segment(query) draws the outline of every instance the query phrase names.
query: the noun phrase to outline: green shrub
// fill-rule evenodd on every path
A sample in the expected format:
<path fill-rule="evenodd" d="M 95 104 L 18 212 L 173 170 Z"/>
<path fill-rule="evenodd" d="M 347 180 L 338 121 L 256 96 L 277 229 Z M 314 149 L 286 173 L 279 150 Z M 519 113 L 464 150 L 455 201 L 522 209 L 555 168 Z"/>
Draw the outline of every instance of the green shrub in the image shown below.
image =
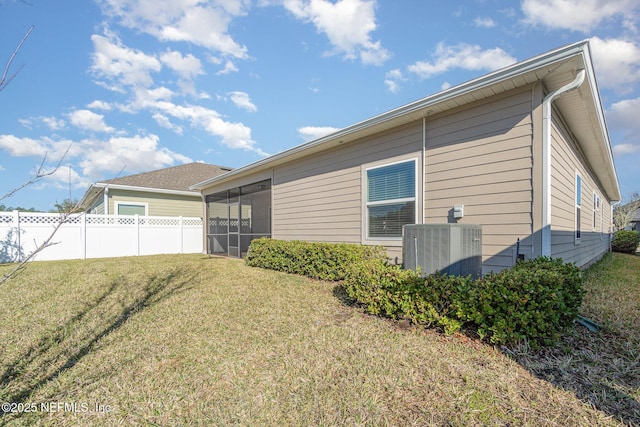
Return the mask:
<path fill-rule="evenodd" d="M 640 244 L 640 232 L 632 230 L 620 230 L 615 233 L 612 243 L 612 251 L 630 254 L 635 254 Z"/>
<path fill-rule="evenodd" d="M 382 260 L 386 259 L 385 250 L 380 246 L 367 246 L 343 243 L 337 244 L 317 242 L 293 241 L 288 241 L 265 238 L 259 238 L 251 242 L 245 261 L 247 265 L 281 271 L 293 274 L 297 274 L 319 279 L 332 281 L 343 280 L 348 269 L 353 265 L 369 259 L 377 259 Z"/>
<path fill-rule="evenodd" d="M 372 260 L 354 266 L 345 279 L 343 285 L 349 297 L 364 307 L 366 312 L 396 319 L 408 319 L 417 324 L 442 327 L 448 334 L 459 330 L 464 323 L 475 325 L 481 338 L 495 344 L 507 344 L 526 339 L 534 346 L 551 344 L 556 340 L 562 330 L 569 326 L 577 315 L 583 296 L 581 271 L 572 264 L 563 264 L 561 259 L 537 258 L 519 264 L 513 268 L 490 274 L 479 280 L 443 274 L 435 274 L 423 279 L 416 272 L 388 264 L 380 260 Z"/>
<path fill-rule="evenodd" d="M 561 260 L 542 257 L 519 263 L 513 268 L 490 274 L 479 280 L 470 288 L 468 296 L 459 301 L 458 314 L 465 320 L 477 325 L 479 336 L 495 344 L 505 344 L 527 339 L 534 346 L 552 344 L 558 337 L 561 331 L 570 325 L 577 315 L 584 293 L 582 286 L 582 273 L 574 264 L 564 264 Z"/>
<path fill-rule="evenodd" d="M 407 319 L 416 324 L 442 327 L 448 333 L 452 333 L 460 329 L 462 322 L 455 317 L 455 309 L 458 305 L 453 302 L 460 295 L 465 295 L 461 290 L 466 288 L 472 279 L 438 274 L 423 278 L 416 272 L 412 270 L 405 270 L 396 265 L 391 265 L 379 259 L 374 259 L 355 265 L 348 273 L 343 283 L 344 288 L 348 296 L 362 306 L 366 312 L 396 319 Z"/>

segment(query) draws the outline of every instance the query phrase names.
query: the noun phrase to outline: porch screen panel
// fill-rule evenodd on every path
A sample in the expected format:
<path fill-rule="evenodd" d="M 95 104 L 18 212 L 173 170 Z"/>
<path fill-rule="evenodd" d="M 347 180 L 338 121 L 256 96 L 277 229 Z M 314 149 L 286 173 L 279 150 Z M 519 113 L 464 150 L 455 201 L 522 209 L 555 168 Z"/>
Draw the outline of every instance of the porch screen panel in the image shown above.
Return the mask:
<path fill-rule="evenodd" d="M 228 216 L 227 191 L 215 194 L 207 197 L 208 207 L 208 228 L 207 233 L 209 249 L 207 253 L 225 255 L 228 253 L 228 236 L 229 220 Z"/>
<path fill-rule="evenodd" d="M 260 182 L 207 196 L 206 200 L 208 207 L 208 231 L 207 235 L 209 242 L 208 252 L 212 254 L 228 255 L 234 257 L 245 257 L 251 241 L 256 238 L 263 237 L 271 237 L 271 180 L 266 180 Z"/>

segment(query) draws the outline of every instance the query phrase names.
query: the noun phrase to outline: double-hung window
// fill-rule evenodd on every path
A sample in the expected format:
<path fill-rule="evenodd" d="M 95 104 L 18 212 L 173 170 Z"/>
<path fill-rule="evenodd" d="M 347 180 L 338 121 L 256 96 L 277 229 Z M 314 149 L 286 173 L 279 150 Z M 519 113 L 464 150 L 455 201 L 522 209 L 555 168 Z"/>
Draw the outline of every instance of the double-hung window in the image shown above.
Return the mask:
<path fill-rule="evenodd" d="M 416 220 L 416 160 L 409 160 L 370 168 L 366 170 L 366 205 L 367 239 L 396 239 L 402 237 L 402 226 L 406 224 L 414 224 Z"/>
<path fill-rule="evenodd" d="M 594 190 L 593 195 L 593 231 L 596 231 L 598 224 L 598 211 L 600 211 L 600 199 Z"/>
<path fill-rule="evenodd" d="M 575 241 L 579 242 L 581 235 L 581 196 L 582 180 L 580 175 L 576 174 L 576 182 L 575 205 L 575 212 L 576 210 L 575 217 Z"/>

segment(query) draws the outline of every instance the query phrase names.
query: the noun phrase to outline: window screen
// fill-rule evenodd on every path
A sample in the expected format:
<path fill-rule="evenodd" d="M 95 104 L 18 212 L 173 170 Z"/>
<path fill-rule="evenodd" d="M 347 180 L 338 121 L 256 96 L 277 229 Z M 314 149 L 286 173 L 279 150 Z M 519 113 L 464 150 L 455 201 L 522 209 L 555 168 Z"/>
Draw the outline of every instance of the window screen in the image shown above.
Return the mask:
<path fill-rule="evenodd" d="M 368 238 L 396 238 L 402 236 L 402 225 L 415 223 L 416 186 L 415 167 L 415 161 L 410 161 L 388 165 L 367 170 L 367 206 Z"/>

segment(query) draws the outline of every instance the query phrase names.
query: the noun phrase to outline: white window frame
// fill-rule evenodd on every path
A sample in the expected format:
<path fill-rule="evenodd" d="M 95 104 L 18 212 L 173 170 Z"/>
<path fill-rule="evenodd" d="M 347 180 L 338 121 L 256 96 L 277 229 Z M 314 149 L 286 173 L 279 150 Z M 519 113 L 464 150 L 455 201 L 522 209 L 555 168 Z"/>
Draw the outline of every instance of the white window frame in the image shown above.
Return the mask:
<path fill-rule="evenodd" d="M 574 243 L 578 245 L 581 241 L 582 233 L 582 192 L 583 182 L 582 177 L 580 173 L 576 171 L 575 175 L 574 186 Z"/>
<path fill-rule="evenodd" d="M 143 216 L 148 216 L 148 203 L 144 202 L 140 202 L 118 201 L 114 201 L 114 214 L 120 216 L 132 216 L 130 215 L 122 215 L 118 214 L 120 204 L 121 205 L 135 206 L 144 207 L 144 212 L 145 212 Z"/>
<path fill-rule="evenodd" d="M 594 232 L 598 231 L 598 225 L 597 227 L 598 221 L 597 222 L 598 214 L 600 211 L 600 205 L 601 203 L 599 195 L 594 191 L 593 194 L 593 218 L 592 227 Z"/>
<path fill-rule="evenodd" d="M 362 244 L 373 245 L 396 246 L 402 246 L 402 236 L 398 237 L 369 237 L 369 217 L 368 212 L 370 206 L 383 205 L 391 203 L 403 203 L 411 201 L 415 202 L 414 215 L 414 224 L 417 224 L 422 216 L 423 205 L 419 195 L 422 194 L 422 181 L 420 178 L 420 171 L 419 154 L 406 155 L 387 159 L 377 162 L 368 163 L 361 166 L 362 208 Z M 368 183 L 367 172 L 371 170 L 402 163 L 406 163 L 413 160 L 415 177 L 414 186 L 414 197 L 373 202 L 368 202 Z"/>

